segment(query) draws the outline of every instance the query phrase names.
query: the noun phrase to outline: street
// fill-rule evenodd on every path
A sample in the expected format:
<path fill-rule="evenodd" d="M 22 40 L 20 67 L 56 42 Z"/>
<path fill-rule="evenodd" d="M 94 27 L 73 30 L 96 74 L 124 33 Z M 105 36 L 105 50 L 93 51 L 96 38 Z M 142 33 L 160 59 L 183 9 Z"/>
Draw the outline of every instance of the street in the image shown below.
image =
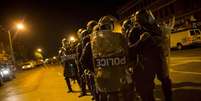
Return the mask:
<path fill-rule="evenodd" d="M 63 76 L 63 68 L 59 65 L 49 65 L 38 68 L 36 68 L 16 73 L 16 79 L 13 80 L 8 82 L 2 87 L 0 89 L 0 101 L 90 101 L 91 99 L 91 95 L 87 96 L 79 98 L 78 99 L 80 89 L 79 88 L 77 84 L 77 83 L 72 82 L 74 93 L 67 93 L 66 85 Z M 170 74 L 173 81 L 173 91 L 174 101 L 201 101 L 201 48 L 194 48 L 192 49 L 187 49 L 179 51 L 172 51 L 171 54 Z M 157 101 L 162 101 L 162 95 L 158 81 L 156 80 L 157 83 L 156 88 L 156 97 Z"/>
<path fill-rule="evenodd" d="M 174 100 L 175 101 L 201 101 L 201 48 L 196 48 L 192 49 L 188 49 L 179 51 L 173 51 L 171 54 L 171 61 L 170 59 L 171 65 L 170 63 L 171 68 L 170 69 L 171 77 L 173 81 L 173 86 L 174 94 L 173 92 Z"/>
<path fill-rule="evenodd" d="M 65 89 L 66 87 L 65 82 L 63 78 L 62 69 L 60 66 L 47 66 L 49 67 L 36 68 L 31 70 L 27 70 L 17 74 L 16 77 L 16 79 L 7 83 L 2 87 L 0 89 L 0 101 L 49 101 L 80 101 L 88 101 L 91 97 L 89 96 L 78 98 L 79 94 L 78 92 L 72 93 L 67 93 L 67 89 Z M 78 91 L 79 91 L 79 88 L 77 84 L 73 84 L 72 82 L 73 86 L 73 90 Z"/>

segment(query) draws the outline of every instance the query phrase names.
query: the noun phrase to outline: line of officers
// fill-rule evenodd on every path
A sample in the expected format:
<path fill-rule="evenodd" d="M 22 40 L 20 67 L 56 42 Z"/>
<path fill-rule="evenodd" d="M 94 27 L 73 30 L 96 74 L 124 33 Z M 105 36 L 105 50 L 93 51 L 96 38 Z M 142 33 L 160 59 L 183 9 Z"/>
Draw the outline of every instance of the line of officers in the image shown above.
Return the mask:
<path fill-rule="evenodd" d="M 154 80 L 156 76 L 161 82 L 162 90 L 164 97 L 164 101 L 172 101 L 172 97 L 171 82 L 169 75 L 167 58 L 168 54 L 167 48 L 168 44 L 166 36 L 162 31 L 161 25 L 160 27 L 156 22 L 154 17 L 150 10 L 143 9 L 143 10 L 138 11 L 130 17 L 124 21 L 121 27 L 123 33 L 115 32 L 114 30 L 116 26 L 115 26 L 118 22 L 116 18 L 112 16 L 102 16 L 98 22 L 93 20 L 89 21 L 86 28 L 82 28 L 77 31 L 79 37 L 79 41 L 75 42 L 69 41 L 64 38 L 62 41 L 62 47 L 60 51 L 61 60 L 64 65 L 64 75 L 67 85 L 69 93 L 73 91 L 71 86 L 70 79 L 78 80 L 77 81 L 81 89 L 81 93 L 79 97 L 87 95 L 86 84 L 93 97 L 92 100 L 99 101 L 155 101 L 154 92 L 154 86 L 155 88 Z"/>

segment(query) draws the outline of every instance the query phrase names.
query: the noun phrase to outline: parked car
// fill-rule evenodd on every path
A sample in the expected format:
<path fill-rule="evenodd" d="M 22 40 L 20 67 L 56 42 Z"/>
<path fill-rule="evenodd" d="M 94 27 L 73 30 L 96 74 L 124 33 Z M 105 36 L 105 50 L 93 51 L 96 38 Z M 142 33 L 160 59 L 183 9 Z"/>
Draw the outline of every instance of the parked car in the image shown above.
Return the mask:
<path fill-rule="evenodd" d="M 30 61 L 25 63 L 22 65 L 22 69 L 24 69 L 22 70 L 34 68 L 36 65 L 36 63 L 32 61 Z"/>
<path fill-rule="evenodd" d="M 50 58 L 46 58 L 44 61 L 45 64 L 51 64 L 52 63 L 52 59 Z"/>
<path fill-rule="evenodd" d="M 15 78 L 15 76 L 14 71 L 12 66 L 14 65 L 10 64 L 1 64 L 0 67 L 1 74 L 3 81 L 10 80 L 14 78 Z"/>
<path fill-rule="evenodd" d="M 201 44 L 201 31 L 198 29 L 184 29 L 186 30 L 182 30 L 173 32 L 172 33 L 170 37 L 170 44 L 171 48 L 176 48 L 180 50 L 183 49 L 184 46 L 194 45 L 197 44 Z"/>
<path fill-rule="evenodd" d="M 40 60 L 36 60 L 36 66 L 43 66 L 44 64 L 44 62 L 41 58 Z"/>

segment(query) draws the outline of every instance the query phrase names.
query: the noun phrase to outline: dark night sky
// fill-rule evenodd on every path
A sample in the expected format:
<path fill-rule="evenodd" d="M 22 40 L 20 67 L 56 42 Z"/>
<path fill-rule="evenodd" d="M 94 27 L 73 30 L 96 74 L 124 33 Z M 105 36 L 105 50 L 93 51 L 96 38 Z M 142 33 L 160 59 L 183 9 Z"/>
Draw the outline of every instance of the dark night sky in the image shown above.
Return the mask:
<path fill-rule="evenodd" d="M 27 27 L 26 31 L 22 32 L 16 36 L 18 39 L 23 40 L 24 44 L 26 44 L 27 48 L 30 47 L 34 49 L 38 47 L 39 47 L 43 48 L 46 53 L 51 56 L 52 55 L 56 55 L 58 47 L 60 46 L 60 41 L 62 38 L 70 33 L 76 32 L 77 29 L 81 27 L 85 27 L 86 23 L 90 20 L 93 19 L 98 20 L 101 16 L 109 14 L 115 15 L 116 10 L 124 4 L 130 0 L 65 0 L 61 1 L 57 0 L 32 0 L 34 1 L 28 0 L 4 0 L 6 1 L 1 0 L 0 3 L 0 25 L 7 26 L 5 27 L 10 27 L 12 23 L 16 20 L 23 19 Z"/>

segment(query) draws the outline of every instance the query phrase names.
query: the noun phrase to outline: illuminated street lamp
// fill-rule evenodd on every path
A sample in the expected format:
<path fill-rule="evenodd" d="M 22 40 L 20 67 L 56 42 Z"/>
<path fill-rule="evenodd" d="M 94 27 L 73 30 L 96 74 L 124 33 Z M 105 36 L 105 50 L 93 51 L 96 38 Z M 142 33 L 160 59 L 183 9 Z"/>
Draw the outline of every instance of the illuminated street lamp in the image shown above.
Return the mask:
<path fill-rule="evenodd" d="M 21 23 L 17 23 L 16 26 L 17 29 L 22 30 L 25 28 L 23 24 Z"/>
<path fill-rule="evenodd" d="M 34 54 L 37 60 L 39 60 L 43 59 L 43 50 L 41 48 L 37 48 L 34 52 Z"/>
<path fill-rule="evenodd" d="M 53 59 L 56 59 L 56 56 L 54 56 Z"/>
<path fill-rule="evenodd" d="M 42 52 L 42 49 L 40 48 L 37 49 L 38 52 Z"/>
<path fill-rule="evenodd" d="M 13 48 L 12 43 L 11 35 L 11 31 L 10 30 L 6 31 L 8 32 L 9 38 L 9 44 L 11 53 L 11 57 L 14 64 L 15 66 L 15 60 Z M 16 25 L 16 29 L 19 30 L 23 30 L 25 28 L 23 24 L 24 23 L 17 23 Z"/>
<path fill-rule="evenodd" d="M 75 40 L 75 39 L 72 35 L 70 38 L 71 43 L 72 42 L 76 41 Z"/>

